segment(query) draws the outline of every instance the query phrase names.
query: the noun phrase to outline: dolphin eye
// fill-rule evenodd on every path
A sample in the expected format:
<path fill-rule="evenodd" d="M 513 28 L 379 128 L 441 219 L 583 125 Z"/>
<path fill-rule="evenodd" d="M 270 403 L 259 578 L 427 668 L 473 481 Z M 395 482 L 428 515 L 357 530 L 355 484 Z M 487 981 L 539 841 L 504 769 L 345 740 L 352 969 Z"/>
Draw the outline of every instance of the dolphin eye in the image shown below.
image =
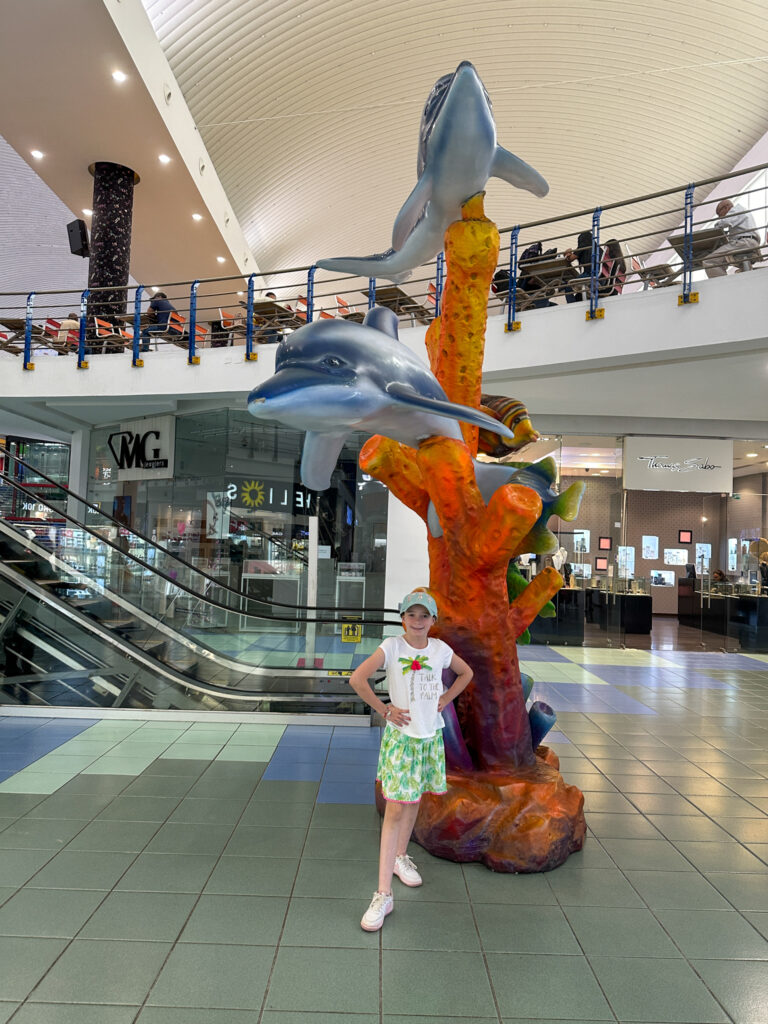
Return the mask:
<path fill-rule="evenodd" d="M 329 356 L 323 360 L 323 365 L 324 365 L 330 368 L 338 368 L 342 366 L 343 362 L 339 357 Z"/>

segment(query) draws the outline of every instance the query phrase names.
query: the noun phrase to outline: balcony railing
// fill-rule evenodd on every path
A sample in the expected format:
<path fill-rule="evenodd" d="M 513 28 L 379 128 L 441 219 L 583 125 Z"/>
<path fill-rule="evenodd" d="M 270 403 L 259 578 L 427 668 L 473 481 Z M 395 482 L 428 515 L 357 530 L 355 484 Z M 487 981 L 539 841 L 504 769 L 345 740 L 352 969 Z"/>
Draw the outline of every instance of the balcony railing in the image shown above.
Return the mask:
<path fill-rule="evenodd" d="M 406 285 L 331 274 L 311 266 L 243 276 L 211 278 L 126 289 L 125 309 L 114 309 L 114 288 L 75 292 L 57 289 L 0 294 L 0 358 L 16 355 L 20 369 L 33 370 L 37 356 L 75 355 L 79 369 L 87 369 L 91 360 L 109 354 L 127 354 L 134 368 L 144 367 L 143 355 L 163 346 L 182 350 L 188 364 L 198 364 L 203 349 L 239 345 L 245 363 L 256 359 L 259 346 L 274 342 L 312 320 L 338 318 L 359 322 L 376 303 L 394 309 L 403 328 L 428 324 L 440 311 L 445 264 L 441 253 L 433 263 L 418 268 Z M 698 301 L 693 284 L 720 260 L 723 269 L 742 273 L 768 264 L 766 240 L 768 163 L 705 180 L 558 217 L 533 221 L 502 230 L 499 263 L 489 298 L 489 314 L 504 315 L 508 332 L 521 329 L 527 311 L 571 303 L 590 321 L 604 318 L 603 299 L 632 292 L 667 288 L 681 306 Z M 750 210 L 756 230 L 754 238 L 719 251 L 729 236 L 713 226 L 716 206 L 726 198 Z M 163 292 L 175 311 L 168 320 L 150 323 L 147 303 Z"/>

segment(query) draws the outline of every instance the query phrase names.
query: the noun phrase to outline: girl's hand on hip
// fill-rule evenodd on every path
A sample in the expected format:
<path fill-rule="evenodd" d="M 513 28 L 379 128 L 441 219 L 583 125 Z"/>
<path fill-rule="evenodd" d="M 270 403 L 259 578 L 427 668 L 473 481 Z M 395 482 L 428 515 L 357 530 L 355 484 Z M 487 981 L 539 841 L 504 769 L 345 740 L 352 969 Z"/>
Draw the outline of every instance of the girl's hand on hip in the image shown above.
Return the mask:
<path fill-rule="evenodd" d="M 408 709 L 398 708 L 393 704 L 389 704 L 389 711 L 386 717 L 388 722 L 400 727 L 408 725 L 410 722 L 410 717 Z"/>

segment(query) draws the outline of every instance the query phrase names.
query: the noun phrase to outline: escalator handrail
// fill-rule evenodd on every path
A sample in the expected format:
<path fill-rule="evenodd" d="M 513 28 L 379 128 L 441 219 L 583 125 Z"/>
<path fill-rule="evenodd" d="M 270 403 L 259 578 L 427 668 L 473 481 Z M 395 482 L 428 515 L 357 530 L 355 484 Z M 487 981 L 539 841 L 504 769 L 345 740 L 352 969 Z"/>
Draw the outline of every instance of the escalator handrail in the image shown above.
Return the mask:
<path fill-rule="evenodd" d="M 186 561 L 145 535 L 106 512 L 71 490 L 68 484 L 56 482 L 40 470 L 8 451 L 4 445 L 0 443 L 0 454 L 12 460 L 66 493 L 68 497 L 88 508 L 119 529 L 126 529 L 146 545 L 161 550 L 166 557 L 171 558 L 185 568 L 197 573 L 211 584 L 230 593 L 239 600 L 246 595 L 215 578 L 203 569 Z M 399 612 L 396 608 L 370 608 L 360 609 L 357 605 L 353 608 L 339 607 L 335 605 L 313 604 L 302 605 L 290 604 L 285 601 L 265 600 L 255 597 L 247 597 L 256 604 L 273 605 L 284 608 L 293 608 L 295 612 L 308 611 L 332 611 L 338 614 L 360 614 L 360 611 L 378 611 L 398 616 L 397 624 L 386 623 L 386 625 L 399 625 Z M 101 541 L 105 540 L 85 523 L 64 512 L 59 513 L 57 509 L 52 510 L 75 524 L 79 528 Z M 11 477 L 4 473 L 0 476 L 19 492 L 29 495 L 24 485 Z M 135 561 L 161 575 L 175 586 L 179 586 L 175 581 L 153 566 L 147 564 L 134 555 L 128 555 Z M 305 618 L 304 622 L 311 623 L 328 622 L 323 618 Z M 199 597 L 205 597 L 197 591 L 191 591 L 187 588 L 181 587 L 187 593 Z M 367 620 L 372 625 L 380 624 L 383 620 Z M 267 617 L 279 618 L 282 623 L 288 619 L 284 617 L 263 615 Z M 49 504 L 38 497 L 37 500 L 43 505 Z M 231 607 L 223 604 L 231 611 Z M 108 541 L 111 546 L 116 546 Z"/>

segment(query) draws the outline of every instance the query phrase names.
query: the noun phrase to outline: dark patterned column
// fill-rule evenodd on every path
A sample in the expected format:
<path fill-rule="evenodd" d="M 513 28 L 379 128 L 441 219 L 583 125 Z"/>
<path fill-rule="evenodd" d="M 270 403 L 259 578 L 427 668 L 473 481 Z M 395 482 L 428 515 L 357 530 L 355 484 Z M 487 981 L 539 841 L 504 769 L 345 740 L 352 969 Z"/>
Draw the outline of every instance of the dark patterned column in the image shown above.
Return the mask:
<path fill-rule="evenodd" d="M 93 204 L 88 289 L 107 288 L 91 295 L 89 302 L 89 316 L 96 315 L 109 320 L 115 315 L 125 313 L 129 275 L 134 185 L 139 181 L 138 175 L 130 168 L 110 162 L 98 162 L 88 167 L 94 177 Z"/>

